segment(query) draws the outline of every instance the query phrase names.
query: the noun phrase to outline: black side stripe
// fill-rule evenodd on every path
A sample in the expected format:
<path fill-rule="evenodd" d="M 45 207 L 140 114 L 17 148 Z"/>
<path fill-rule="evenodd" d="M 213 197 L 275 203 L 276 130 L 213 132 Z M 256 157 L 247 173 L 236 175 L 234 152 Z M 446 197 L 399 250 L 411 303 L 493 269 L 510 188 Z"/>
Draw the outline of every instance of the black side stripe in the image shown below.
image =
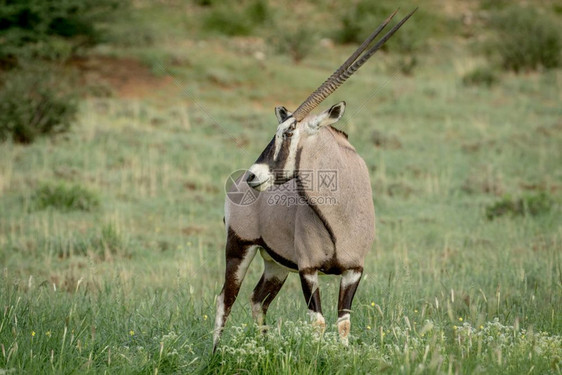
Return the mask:
<path fill-rule="evenodd" d="M 264 249 L 273 260 L 279 264 L 283 266 L 292 270 L 298 270 L 298 265 L 278 254 L 267 245 L 261 236 L 257 241 L 256 244 Z"/>
<path fill-rule="evenodd" d="M 264 249 L 271 257 L 275 261 L 283 266 L 293 270 L 298 270 L 298 265 L 278 254 L 274 250 L 269 247 L 262 237 L 251 240 L 242 239 L 233 229 L 229 227 L 228 230 L 227 258 L 240 258 L 244 256 L 246 250 L 249 246 L 256 245 Z"/>
<path fill-rule="evenodd" d="M 308 205 L 316 214 L 322 222 L 328 232 L 335 249 L 336 245 L 336 238 L 332 228 L 318 206 L 309 204 Z M 297 191 L 300 197 L 304 199 L 307 203 L 311 201 L 304 190 L 304 187 L 301 182 L 297 172 L 296 182 L 297 184 Z M 296 161 L 296 165 L 295 167 L 296 171 L 300 170 L 300 160 L 301 156 L 302 148 L 297 150 Z"/>

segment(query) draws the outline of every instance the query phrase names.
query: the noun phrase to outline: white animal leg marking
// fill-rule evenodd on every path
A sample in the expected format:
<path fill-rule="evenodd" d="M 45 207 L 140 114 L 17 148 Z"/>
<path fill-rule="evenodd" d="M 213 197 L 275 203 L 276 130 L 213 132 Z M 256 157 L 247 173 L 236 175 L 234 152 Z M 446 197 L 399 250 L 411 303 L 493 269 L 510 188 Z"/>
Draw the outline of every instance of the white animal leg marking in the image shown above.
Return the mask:
<path fill-rule="evenodd" d="M 256 254 L 257 250 L 257 246 L 252 246 L 248 248 L 246 253 L 239 265 L 237 270 L 236 271 L 235 276 L 238 283 L 240 284 L 243 280 L 246 274 L 248 268 L 253 259 Z"/>
<path fill-rule="evenodd" d="M 309 315 L 312 321 L 312 325 L 318 327 L 322 333 L 325 328 L 325 321 L 322 313 L 320 295 L 318 287 L 318 271 L 316 270 L 306 269 L 299 272 L 303 289 L 303 293 L 309 309 Z"/>
<path fill-rule="evenodd" d="M 309 310 L 308 312 L 310 319 L 312 323 L 316 323 L 320 324 L 325 325 L 325 320 L 322 314 L 318 312 L 312 311 L 314 310 Z"/>
<path fill-rule="evenodd" d="M 252 293 L 251 301 L 252 299 L 251 306 L 252 312 L 252 316 L 256 323 L 260 328 L 263 326 L 265 321 L 263 311 L 263 306 L 261 302 L 254 302 L 253 300 L 254 296 Z"/>
<path fill-rule="evenodd" d="M 236 248 L 240 244 L 235 244 L 227 242 L 227 247 L 239 251 L 242 258 L 232 258 L 227 261 L 225 276 L 225 282 L 221 293 L 217 299 L 217 309 L 215 321 L 215 329 L 213 334 L 214 340 L 214 350 L 216 350 L 224 325 L 238 294 L 242 281 L 250 264 L 254 257 L 257 251 L 257 247 L 253 246 L 246 248 Z"/>
<path fill-rule="evenodd" d="M 350 317 L 351 308 L 353 299 L 361 278 L 362 272 L 361 267 L 356 269 L 349 269 L 343 272 L 340 286 L 340 290 L 338 304 L 338 316 L 337 325 L 339 334 L 341 341 L 344 345 L 348 345 L 348 334 L 349 336 L 351 326 Z"/>
<path fill-rule="evenodd" d="M 283 285 L 288 275 L 288 271 L 271 260 L 264 259 L 264 272 L 260 280 L 254 290 L 251 297 L 252 315 L 263 333 L 266 329 L 265 315 L 269 306 Z"/>
<path fill-rule="evenodd" d="M 213 343 L 214 348 L 216 348 L 220 339 L 221 333 L 224 323 L 225 308 L 224 301 L 224 291 L 217 297 L 217 306 L 215 322 L 215 327 L 213 335 Z"/>
<path fill-rule="evenodd" d="M 351 323 L 350 322 L 350 315 L 351 314 L 347 313 L 342 316 L 338 318 L 337 323 L 338 330 L 340 337 L 342 343 L 347 346 L 348 344 L 348 337 L 350 330 Z"/>
<path fill-rule="evenodd" d="M 323 313 L 312 311 L 314 310 L 309 310 L 308 312 L 312 325 L 319 328 L 323 331 L 324 330 L 326 325 L 325 320 L 322 314 Z"/>
<path fill-rule="evenodd" d="M 305 274 L 304 277 L 309 283 L 311 289 L 311 293 L 314 293 L 318 288 L 318 276 L 316 271 L 315 273 L 309 274 Z"/>
<path fill-rule="evenodd" d="M 343 272 L 341 282 L 341 288 L 346 288 L 349 286 L 358 282 L 362 274 L 361 272 L 353 270 L 348 270 Z"/>

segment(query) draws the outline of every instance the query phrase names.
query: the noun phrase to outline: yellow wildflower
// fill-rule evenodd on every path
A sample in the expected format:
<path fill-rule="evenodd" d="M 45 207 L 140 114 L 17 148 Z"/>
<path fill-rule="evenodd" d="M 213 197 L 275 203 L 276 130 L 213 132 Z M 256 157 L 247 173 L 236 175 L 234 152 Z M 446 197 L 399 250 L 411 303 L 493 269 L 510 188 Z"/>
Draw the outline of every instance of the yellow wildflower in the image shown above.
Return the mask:
<path fill-rule="evenodd" d="M 134 330 L 130 330 L 129 332 L 130 336 L 134 336 L 135 333 Z"/>
<path fill-rule="evenodd" d="M 36 334 L 36 332 L 32 330 L 31 332 L 31 336 L 34 337 Z"/>
<path fill-rule="evenodd" d="M 367 328 L 369 330 L 371 330 L 371 326 L 368 325 Z"/>
<path fill-rule="evenodd" d="M 208 318 L 208 316 L 206 314 L 203 316 L 204 320 L 207 320 Z"/>
<path fill-rule="evenodd" d="M 45 335 L 49 337 L 51 337 L 51 335 L 52 335 L 50 330 L 46 332 Z"/>
<path fill-rule="evenodd" d="M 374 307 L 375 306 L 375 302 L 371 302 L 371 306 Z"/>
<path fill-rule="evenodd" d="M 464 318 L 460 317 L 457 319 L 462 322 L 464 320 L 462 319 Z"/>

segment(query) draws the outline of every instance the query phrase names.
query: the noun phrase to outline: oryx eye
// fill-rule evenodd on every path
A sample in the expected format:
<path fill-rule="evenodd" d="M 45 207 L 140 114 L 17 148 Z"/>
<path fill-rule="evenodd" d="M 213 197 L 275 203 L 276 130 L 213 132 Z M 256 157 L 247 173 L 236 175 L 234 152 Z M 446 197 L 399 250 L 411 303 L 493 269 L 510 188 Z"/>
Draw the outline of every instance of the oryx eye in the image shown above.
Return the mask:
<path fill-rule="evenodd" d="M 283 138 L 288 138 L 292 136 L 294 131 L 296 127 L 296 123 L 293 123 L 283 134 Z"/>

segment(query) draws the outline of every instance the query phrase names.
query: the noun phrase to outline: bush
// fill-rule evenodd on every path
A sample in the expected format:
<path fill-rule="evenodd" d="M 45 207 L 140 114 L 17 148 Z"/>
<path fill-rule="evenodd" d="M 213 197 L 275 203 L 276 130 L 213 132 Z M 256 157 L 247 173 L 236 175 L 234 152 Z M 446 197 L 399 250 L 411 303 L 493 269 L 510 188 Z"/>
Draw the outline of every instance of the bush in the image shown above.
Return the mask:
<path fill-rule="evenodd" d="M 4 81 L 0 88 L 0 142 L 11 138 L 14 142 L 25 143 L 32 143 L 37 136 L 55 134 L 68 130 L 72 123 L 77 112 L 77 103 L 75 97 L 70 94 L 70 88 L 61 72 L 53 71 L 46 68 L 28 67 L 24 69 L 13 70 L 3 74 Z"/>
<path fill-rule="evenodd" d="M 498 82 L 498 77 L 492 69 L 483 67 L 479 67 L 469 72 L 463 77 L 462 81 L 464 85 L 469 86 L 476 86 L 483 85 L 489 87 Z"/>
<path fill-rule="evenodd" d="M 486 217 L 490 220 L 504 215 L 519 216 L 530 215 L 535 216 L 549 212 L 554 204 L 553 200 L 546 192 L 542 192 L 534 195 L 528 195 L 518 199 L 514 199 L 509 196 L 505 196 L 500 200 L 486 207 Z"/>
<path fill-rule="evenodd" d="M 4 1 L 0 3 L 0 59 L 4 66 L 10 66 L 17 65 L 18 61 L 39 58 L 59 59 L 67 57 L 81 47 L 93 45 L 102 40 L 103 33 L 102 23 L 110 21 L 110 17 L 116 15 L 116 10 L 123 7 L 128 2 L 120 0 L 61 0 L 55 1 L 33 0 L 25 1 Z"/>
<path fill-rule="evenodd" d="M 336 32 L 335 40 L 341 43 L 350 43 L 359 44 L 396 9 L 397 5 L 394 3 L 384 3 L 367 0 L 361 0 L 351 7 L 344 7 L 345 11 L 340 16 L 341 28 Z M 392 50 L 396 50 L 402 53 L 410 53 L 418 49 L 424 45 L 429 36 L 440 31 L 438 28 L 449 28 L 448 23 L 441 20 L 437 20 L 435 15 L 426 12 L 419 8 L 416 12 L 398 32 L 393 36 L 389 42 L 381 48 L 386 49 L 389 44 Z M 405 15 L 406 11 L 401 11 L 395 16 L 395 20 Z M 392 21 L 382 33 L 384 35 L 396 21 Z M 408 11 L 413 7 L 408 3 L 402 8 Z"/>
<path fill-rule="evenodd" d="M 69 186 L 63 183 L 58 183 L 54 184 L 50 183 L 41 185 L 34 193 L 32 197 L 32 203 L 34 208 L 39 210 L 49 208 L 51 208 L 62 211 L 71 211 L 75 210 L 84 211 L 91 211 L 97 208 L 100 204 L 99 198 L 92 192 L 79 185 L 75 185 Z"/>
<path fill-rule="evenodd" d="M 263 24 L 271 18 L 270 10 L 267 4 L 266 0 L 256 0 L 243 7 L 232 5 L 232 3 L 226 2 L 219 6 L 213 6 L 206 15 L 203 20 L 203 25 L 206 30 L 230 36 L 243 35 L 249 35 L 253 33 L 255 28 Z"/>
<path fill-rule="evenodd" d="M 277 52 L 290 55 L 293 61 L 297 63 L 301 61 L 313 50 L 313 46 L 315 45 L 317 37 L 315 30 L 305 25 L 299 26 L 301 27 L 282 30 L 278 30 L 270 39 L 270 43 L 274 46 Z"/>
<path fill-rule="evenodd" d="M 524 8 L 516 6 L 494 14 L 491 21 L 493 26 L 498 32 L 498 38 L 493 44 L 493 49 L 497 51 L 501 57 L 504 69 L 518 72 L 524 70 L 536 70 L 542 68 L 548 69 L 557 67 L 561 65 L 562 35 L 559 28 L 554 20 L 546 14 L 539 14 L 534 8 L 528 7 Z"/>

